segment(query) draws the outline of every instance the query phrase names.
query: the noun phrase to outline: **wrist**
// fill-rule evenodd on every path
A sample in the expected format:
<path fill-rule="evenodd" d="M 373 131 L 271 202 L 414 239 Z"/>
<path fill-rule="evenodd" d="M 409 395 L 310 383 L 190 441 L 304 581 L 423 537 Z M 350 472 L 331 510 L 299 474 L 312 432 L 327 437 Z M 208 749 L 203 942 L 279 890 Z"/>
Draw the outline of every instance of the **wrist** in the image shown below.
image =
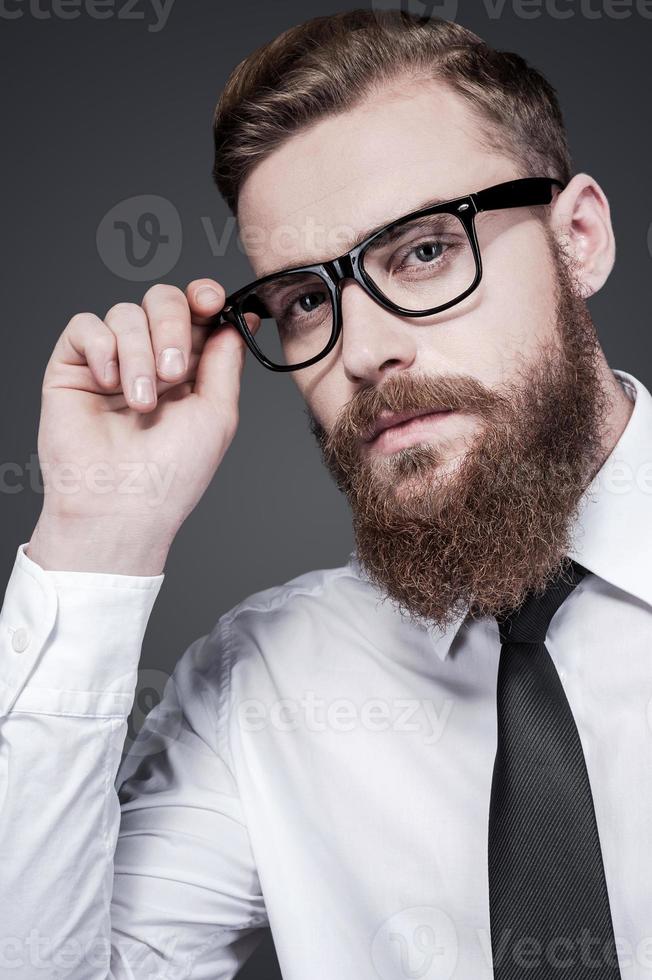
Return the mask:
<path fill-rule="evenodd" d="M 61 517 L 42 513 L 25 550 L 28 557 L 45 570 L 94 572 L 129 575 L 155 576 L 163 573 L 168 553 L 175 534 L 156 532 L 137 523 L 97 517 Z"/>

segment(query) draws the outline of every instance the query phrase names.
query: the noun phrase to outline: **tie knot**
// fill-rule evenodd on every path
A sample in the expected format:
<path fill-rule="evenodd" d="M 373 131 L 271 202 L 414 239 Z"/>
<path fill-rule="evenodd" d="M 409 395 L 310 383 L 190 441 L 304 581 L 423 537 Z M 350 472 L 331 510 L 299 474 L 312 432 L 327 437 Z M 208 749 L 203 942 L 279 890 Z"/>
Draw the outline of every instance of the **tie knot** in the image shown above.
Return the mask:
<path fill-rule="evenodd" d="M 588 571 L 584 567 L 573 561 L 564 562 L 556 574 L 542 592 L 533 590 L 526 594 L 525 599 L 519 607 L 505 614 L 496 616 L 499 628 L 501 643 L 544 643 L 550 622 L 558 609 Z"/>

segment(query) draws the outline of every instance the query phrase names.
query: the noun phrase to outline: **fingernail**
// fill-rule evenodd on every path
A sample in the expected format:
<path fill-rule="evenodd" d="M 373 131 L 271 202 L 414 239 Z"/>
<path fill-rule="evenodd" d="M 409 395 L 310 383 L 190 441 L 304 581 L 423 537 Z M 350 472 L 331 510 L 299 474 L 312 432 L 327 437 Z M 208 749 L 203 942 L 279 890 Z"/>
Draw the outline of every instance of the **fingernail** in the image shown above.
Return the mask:
<path fill-rule="evenodd" d="M 150 378 L 145 376 L 135 378 L 132 387 L 132 400 L 141 404 L 148 404 L 153 402 L 155 397 L 153 384 Z"/>
<path fill-rule="evenodd" d="M 196 301 L 203 305 L 207 305 L 215 303 L 219 299 L 219 295 L 216 290 L 207 286 L 199 288 L 195 295 Z"/>
<path fill-rule="evenodd" d="M 117 361 L 113 360 L 107 362 L 104 369 L 104 379 L 107 384 L 116 384 L 119 378 L 118 366 Z"/>
<path fill-rule="evenodd" d="M 170 347 L 161 351 L 158 361 L 158 367 L 160 372 L 166 375 L 171 376 L 181 375 L 185 368 L 185 363 L 183 353 L 179 348 L 174 347 Z"/>

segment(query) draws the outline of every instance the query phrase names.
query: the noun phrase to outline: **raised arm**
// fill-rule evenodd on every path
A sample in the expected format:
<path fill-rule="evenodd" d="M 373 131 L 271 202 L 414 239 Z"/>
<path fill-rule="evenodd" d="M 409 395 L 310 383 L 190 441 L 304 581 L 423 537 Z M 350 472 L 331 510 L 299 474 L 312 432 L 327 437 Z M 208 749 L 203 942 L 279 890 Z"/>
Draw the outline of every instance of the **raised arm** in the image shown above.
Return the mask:
<path fill-rule="evenodd" d="M 204 691 L 193 668 L 207 641 L 198 641 L 182 659 L 161 703 L 132 747 L 116 786 L 116 778 L 134 694 L 143 633 L 161 582 L 169 548 L 181 524 L 200 499 L 235 435 L 245 346 L 230 324 L 211 332 L 211 320 L 224 304 L 224 289 L 213 280 L 197 280 L 184 291 L 162 284 L 147 291 L 142 304 L 118 303 L 102 319 L 90 313 L 74 316 L 58 339 L 44 374 L 38 448 L 45 489 L 43 508 L 30 542 L 19 547 L 0 618 L 0 979 L 138 980 L 231 977 L 250 949 L 265 915 L 235 786 L 228 764 L 217 750 L 218 715 L 206 708 L 213 692 Z M 162 723 L 163 733 L 149 739 L 146 728 Z"/>

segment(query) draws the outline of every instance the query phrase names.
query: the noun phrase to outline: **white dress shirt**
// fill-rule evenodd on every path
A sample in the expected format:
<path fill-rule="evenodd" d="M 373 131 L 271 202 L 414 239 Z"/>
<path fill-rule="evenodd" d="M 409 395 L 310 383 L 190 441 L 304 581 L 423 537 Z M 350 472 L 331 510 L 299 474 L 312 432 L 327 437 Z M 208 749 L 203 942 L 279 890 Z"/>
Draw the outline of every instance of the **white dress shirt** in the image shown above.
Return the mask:
<path fill-rule="evenodd" d="M 487 856 L 488 810 L 496 740 L 496 680 L 500 649 L 496 620 L 464 620 L 444 632 L 410 624 L 366 579 L 353 552 L 343 567 L 318 570 L 250 596 L 220 618 L 210 633 L 190 644 L 118 772 L 135 686 L 143 632 L 163 578 L 43 570 L 19 546 L 0 620 L 0 978 L 92 980 L 220 980 L 233 977 L 270 925 L 285 980 L 482 980 L 491 978 Z M 583 500 L 572 556 L 592 571 L 553 617 L 547 641 L 578 726 L 591 782 L 623 980 L 652 980 L 652 395 L 630 374 L 615 372 L 636 404 L 626 429 Z"/>

